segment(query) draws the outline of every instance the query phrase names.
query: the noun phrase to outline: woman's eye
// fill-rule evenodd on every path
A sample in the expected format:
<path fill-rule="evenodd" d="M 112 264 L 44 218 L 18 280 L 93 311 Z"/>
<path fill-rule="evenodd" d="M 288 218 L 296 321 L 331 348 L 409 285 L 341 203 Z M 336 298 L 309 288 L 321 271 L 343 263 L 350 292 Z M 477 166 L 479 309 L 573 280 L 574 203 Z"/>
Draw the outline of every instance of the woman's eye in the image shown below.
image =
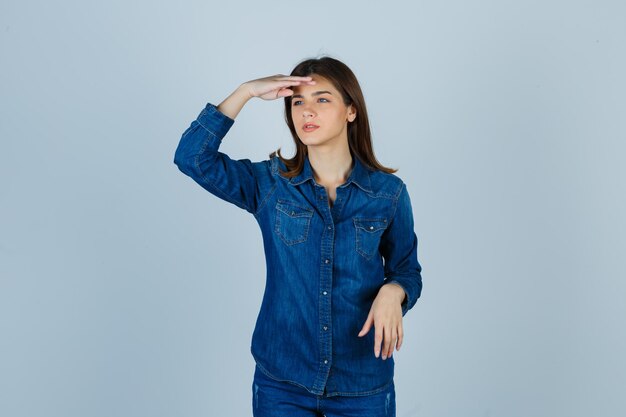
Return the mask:
<path fill-rule="evenodd" d="M 300 100 L 296 100 L 291 103 L 294 105 L 296 105 L 302 101 Z M 324 98 L 320 98 L 319 100 L 326 100 L 326 102 L 329 102 L 328 99 Z"/>

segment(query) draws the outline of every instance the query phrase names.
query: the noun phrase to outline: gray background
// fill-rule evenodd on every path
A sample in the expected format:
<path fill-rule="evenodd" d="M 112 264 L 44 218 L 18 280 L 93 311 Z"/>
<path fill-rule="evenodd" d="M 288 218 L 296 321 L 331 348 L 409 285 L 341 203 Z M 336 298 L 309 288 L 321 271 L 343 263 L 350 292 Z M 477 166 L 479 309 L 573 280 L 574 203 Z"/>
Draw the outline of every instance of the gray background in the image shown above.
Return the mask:
<path fill-rule="evenodd" d="M 250 214 L 211 195 L 177 170 L 172 158 L 181 135 L 208 101 L 218 104 L 243 81 L 289 71 L 302 59 L 327 53 L 347 63 L 358 76 L 367 101 L 377 157 L 406 181 L 412 199 L 424 282 L 423 296 L 404 319 L 405 343 L 395 354 L 398 416 L 569 416 L 616 416 L 626 409 L 624 240 L 625 181 L 626 7 L 622 1 L 591 1 L 287 2 L 180 2 L 176 5 L 118 1 L 1 2 L 0 17 L 0 403 L 1 416 L 251 416 L 253 361 L 248 349 L 264 286 L 265 268 L 260 230 Z M 234 158 L 264 159 L 280 145 L 288 156 L 294 151 L 283 117 L 282 102 L 255 99 L 239 114 L 221 149 Z"/>

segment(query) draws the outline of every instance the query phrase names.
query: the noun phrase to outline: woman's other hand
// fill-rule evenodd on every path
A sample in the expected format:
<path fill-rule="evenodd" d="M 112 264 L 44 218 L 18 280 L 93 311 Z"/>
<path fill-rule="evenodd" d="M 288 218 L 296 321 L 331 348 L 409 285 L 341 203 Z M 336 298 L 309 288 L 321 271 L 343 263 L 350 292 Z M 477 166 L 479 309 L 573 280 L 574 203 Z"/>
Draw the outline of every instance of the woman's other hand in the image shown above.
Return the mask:
<path fill-rule="evenodd" d="M 367 334 L 373 324 L 375 328 L 375 337 L 374 352 L 377 359 L 381 351 L 381 342 L 382 344 L 382 359 L 384 360 L 393 354 L 394 347 L 399 350 L 403 340 L 402 315 L 402 310 L 401 305 L 404 300 L 405 292 L 402 287 L 394 283 L 382 285 L 371 307 L 365 323 L 358 336 L 361 337 Z"/>

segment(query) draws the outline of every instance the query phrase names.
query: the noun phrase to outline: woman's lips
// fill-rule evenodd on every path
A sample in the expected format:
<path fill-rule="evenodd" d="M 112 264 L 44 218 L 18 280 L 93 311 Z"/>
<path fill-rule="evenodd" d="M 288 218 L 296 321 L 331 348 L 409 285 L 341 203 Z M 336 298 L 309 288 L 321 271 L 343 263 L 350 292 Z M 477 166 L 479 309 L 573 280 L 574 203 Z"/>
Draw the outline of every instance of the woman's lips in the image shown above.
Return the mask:
<path fill-rule="evenodd" d="M 306 125 L 302 127 L 305 132 L 311 132 L 317 129 L 320 126 L 314 125 Z"/>

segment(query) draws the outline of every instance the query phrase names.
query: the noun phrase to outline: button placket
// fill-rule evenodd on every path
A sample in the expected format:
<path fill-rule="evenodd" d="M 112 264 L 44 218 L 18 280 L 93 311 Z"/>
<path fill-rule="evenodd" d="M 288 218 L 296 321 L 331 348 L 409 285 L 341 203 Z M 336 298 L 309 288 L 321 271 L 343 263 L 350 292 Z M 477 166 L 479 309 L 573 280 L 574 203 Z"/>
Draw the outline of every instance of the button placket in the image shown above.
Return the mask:
<path fill-rule="evenodd" d="M 321 280 L 320 284 L 322 288 L 329 288 L 328 290 L 321 290 L 321 294 L 325 297 L 320 298 L 320 304 L 319 308 L 321 321 L 320 324 L 321 330 L 320 337 L 320 341 L 325 347 L 321 352 L 321 365 L 324 369 L 328 369 L 331 365 L 332 355 L 331 347 L 332 343 L 330 329 L 331 314 L 330 304 L 330 287 L 332 286 L 333 264 L 333 244 L 334 236 L 333 207 L 330 207 L 328 196 L 324 187 L 318 185 L 316 189 L 319 202 L 318 206 L 325 222 L 324 229 L 326 229 L 322 236 L 322 244 L 320 253 L 322 262 L 321 265 Z M 322 374 L 325 372 L 321 370 Z"/>

